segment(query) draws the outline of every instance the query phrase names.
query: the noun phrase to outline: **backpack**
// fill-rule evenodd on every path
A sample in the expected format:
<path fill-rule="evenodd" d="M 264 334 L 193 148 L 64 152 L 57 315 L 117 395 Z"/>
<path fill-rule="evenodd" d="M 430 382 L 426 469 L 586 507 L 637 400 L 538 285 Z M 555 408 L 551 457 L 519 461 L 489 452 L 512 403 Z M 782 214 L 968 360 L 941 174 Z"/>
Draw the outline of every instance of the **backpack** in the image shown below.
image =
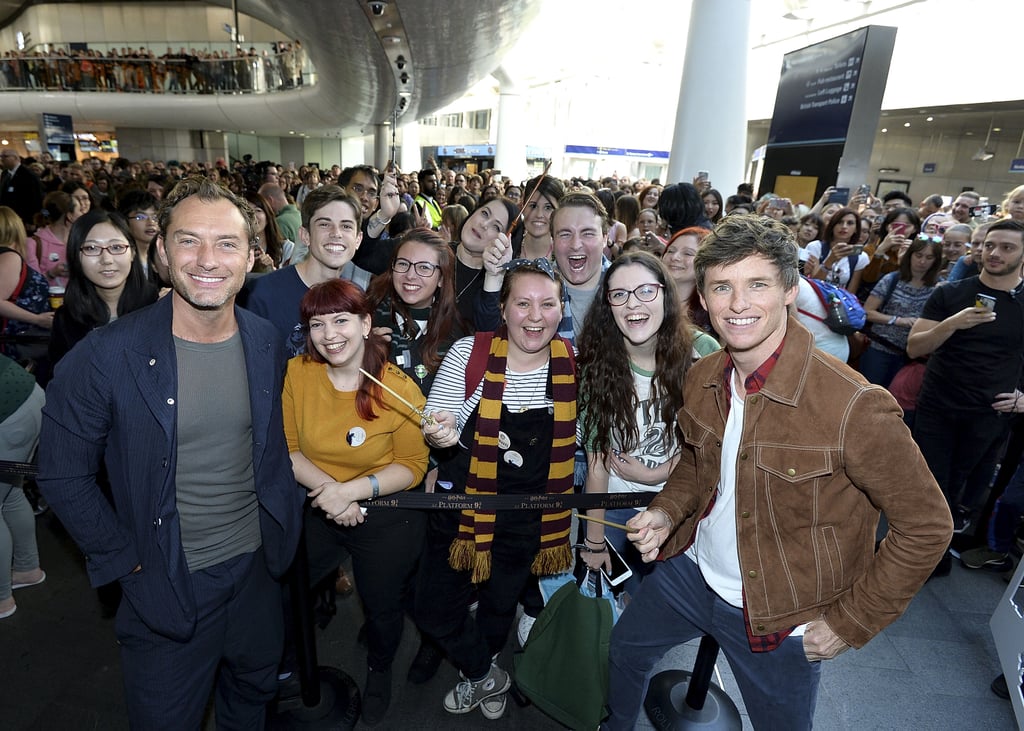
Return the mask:
<path fill-rule="evenodd" d="M 813 319 L 823 322 L 834 332 L 841 335 L 850 335 L 858 331 L 866 325 L 866 314 L 861 304 L 854 294 L 836 285 L 820 280 L 802 277 L 809 283 L 824 307 L 827 316 L 823 318 L 801 309 L 799 312 Z"/>

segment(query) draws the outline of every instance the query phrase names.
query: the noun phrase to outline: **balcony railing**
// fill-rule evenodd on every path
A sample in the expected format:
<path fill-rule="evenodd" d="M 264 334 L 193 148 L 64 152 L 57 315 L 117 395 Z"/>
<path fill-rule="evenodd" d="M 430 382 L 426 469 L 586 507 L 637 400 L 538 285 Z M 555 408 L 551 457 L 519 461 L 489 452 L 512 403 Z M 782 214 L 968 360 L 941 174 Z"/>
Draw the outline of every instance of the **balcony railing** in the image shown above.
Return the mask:
<path fill-rule="evenodd" d="M 315 72 L 299 49 L 275 53 L 269 52 L 229 56 L 177 54 L 158 57 L 144 56 L 100 55 L 96 52 L 44 55 L 20 55 L 10 51 L 0 58 L 0 92 L 52 91 L 180 94 L 245 94 L 278 92 L 315 84 Z"/>

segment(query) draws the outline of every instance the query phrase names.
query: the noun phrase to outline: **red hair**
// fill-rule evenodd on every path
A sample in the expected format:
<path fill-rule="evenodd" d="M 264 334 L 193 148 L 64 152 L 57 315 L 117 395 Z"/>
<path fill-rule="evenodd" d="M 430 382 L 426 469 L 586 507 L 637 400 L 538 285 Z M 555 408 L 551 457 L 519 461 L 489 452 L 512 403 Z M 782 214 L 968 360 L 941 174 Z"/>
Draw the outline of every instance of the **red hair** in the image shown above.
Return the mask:
<path fill-rule="evenodd" d="M 319 363 L 327 363 L 313 345 L 308 324 L 312 318 L 335 313 L 348 313 L 362 318 L 372 316 L 373 310 L 364 292 L 349 280 L 332 279 L 309 287 L 300 304 L 300 319 L 306 334 L 306 351 L 303 358 Z M 375 420 L 374 404 L 385 407 L 381 388 L 369 379 L 363 378 L 357 391 L 355 404 L 358 416 L 367 421 Z M 383 371 L 387 361 L 387 346 L 372 331 L 365 340 L 362 368 L 379 379 L 383 379 Z"/>

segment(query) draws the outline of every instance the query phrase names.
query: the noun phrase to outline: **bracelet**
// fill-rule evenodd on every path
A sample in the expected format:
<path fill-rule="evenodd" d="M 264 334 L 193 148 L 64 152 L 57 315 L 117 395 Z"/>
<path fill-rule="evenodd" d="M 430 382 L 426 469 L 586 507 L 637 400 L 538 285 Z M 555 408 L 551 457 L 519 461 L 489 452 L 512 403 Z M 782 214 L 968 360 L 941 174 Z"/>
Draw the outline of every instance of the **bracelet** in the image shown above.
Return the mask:
<path fill-rule="evenodd" d="M 584 537 L 584 542 L 588 542 L 592 544 L 602 545 L 606 545 L 607 539 L 605 538 L 600 541 L 593 540 L 588 537 Z"/>
<path fill-rule="evenodd" d="M 887 323 L 887 325 L 895 325 L 898 319 L 899 318 L 895 315 L 891 317 Z"/>
<path fill-rule="evenodd" d="M 583 544 L 578 544 L 574 547 L 583 552 L 594 554 L 598 554 L 605 553 L 608 551 L 607 547 L 603 547 L 599 549 L 594 549 L 587 546 Z"/>
<path fill-rule="evenodd" d="M 379 496 L 380 490 L 380 486 L 378 478 L 375 474 L 371 474 L 367 476 L 372 488 L 371 499 L 375 499 Z"/>

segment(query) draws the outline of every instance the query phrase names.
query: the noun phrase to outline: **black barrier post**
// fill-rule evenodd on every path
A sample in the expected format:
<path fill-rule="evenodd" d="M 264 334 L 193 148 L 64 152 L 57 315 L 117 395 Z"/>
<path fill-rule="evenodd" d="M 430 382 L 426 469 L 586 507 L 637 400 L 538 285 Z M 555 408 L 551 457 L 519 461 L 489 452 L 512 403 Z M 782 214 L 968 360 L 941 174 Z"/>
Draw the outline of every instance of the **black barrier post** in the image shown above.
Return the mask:
<path fill-rule="evenodd" d="M 308 555 L 303 531 L 288 578 L 301 694 L 290 698 L 278 698 L 268 720 L 268 728 L 274 730 L 287 729 L 309 731 L 324 729 L 353 729 L 359 717 L 360 701 L 358 686 L 350 676 L 336 668 L 318 665 L 316 642 L 310 597 Z"/>
<path fill-rule="evenodd" d="M 742 731 L 742 721 L 736 706 L 725 692 L 710 683 L 719 649 L 719 645 L 713 637 L 706 635 L 701 640 L 692 673 L 680 670 L 669 670 L 658 673 L 651 679 L 644 702 L 644 707 L 651 722 L 660 731 L 690 731 L 694 730 L 721 731 Z"/>

